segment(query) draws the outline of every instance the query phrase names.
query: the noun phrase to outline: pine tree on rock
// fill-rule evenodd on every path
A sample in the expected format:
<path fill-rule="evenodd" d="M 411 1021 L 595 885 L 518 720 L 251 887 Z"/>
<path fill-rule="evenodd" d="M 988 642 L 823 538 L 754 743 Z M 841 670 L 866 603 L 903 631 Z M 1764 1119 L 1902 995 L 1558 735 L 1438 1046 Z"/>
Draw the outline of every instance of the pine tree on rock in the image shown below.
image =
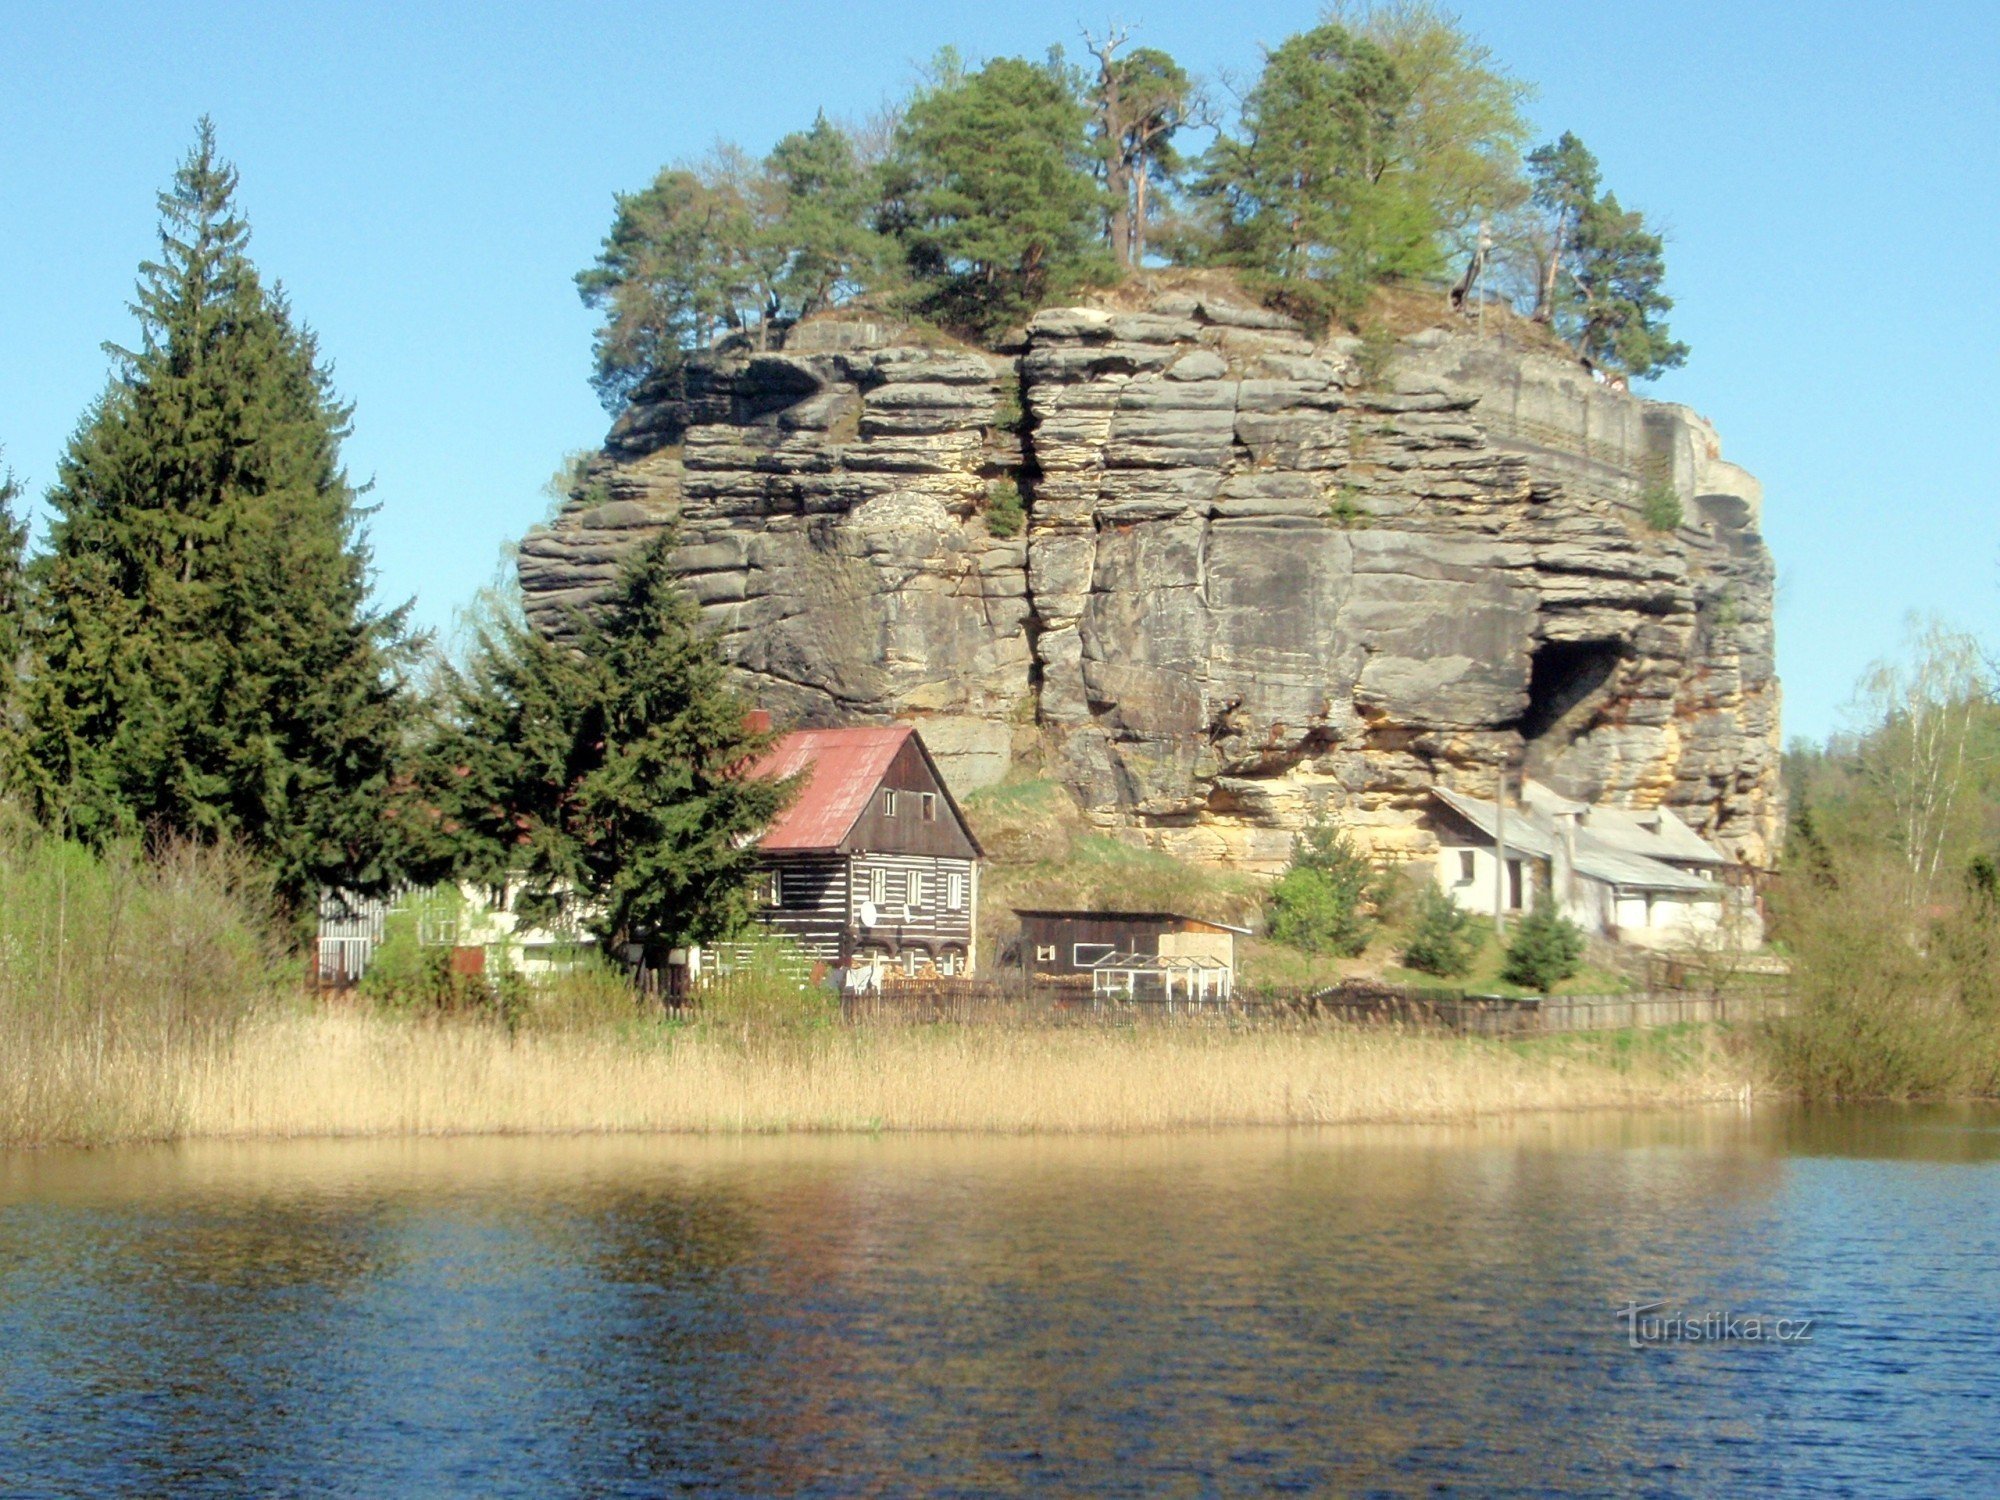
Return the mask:
<path fill-rule="evenodd" d="M 371 611 L 359 495 L 339 462 L 351 410 L 335 397 L 313 335 L 296 322 L 281 291 L 265 288 L 247 254 L 249 228 L 234 206 L 236 171 L 218 156 L 212 124 L 203 119 L 195 146 L 160 199 L 160 259 L 142 264 L 135 311 L 142 336 L 134 351 L 107 346 L 117 362 L 108 390 L 85 416 L 60 462 L 47 549 L 30 567 L 35 606 L 26 704 L 33 799 L 45 819 L 88 841 L 156 835 L 239 840 L 265 861 L 281 894 L 298 905 L 326 884 L 378 889 L 394 876 L 382 807 L 399 726 L 400 671 L 407 654 L 402 611 Z"/>

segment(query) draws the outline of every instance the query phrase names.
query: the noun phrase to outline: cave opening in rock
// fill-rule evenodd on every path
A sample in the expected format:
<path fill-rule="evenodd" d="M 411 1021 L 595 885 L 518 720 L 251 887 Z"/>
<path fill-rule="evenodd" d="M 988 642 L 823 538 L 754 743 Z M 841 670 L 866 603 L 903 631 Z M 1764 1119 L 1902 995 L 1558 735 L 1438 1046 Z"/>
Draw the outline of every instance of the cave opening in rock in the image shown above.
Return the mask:
<path fill-rule="evenodd" d="M 1578 711 L 1590 703 L 1610 681 L 1625 653 L 1622 644 L 1614 640 L 1546 641 L 1535 649 L 1531 662 L 1528 706 L 1520 724 L 1523 738 L 1531 744 L 1553 736 L 1563 741 L 1574 739 L 1585 727 Z"/>

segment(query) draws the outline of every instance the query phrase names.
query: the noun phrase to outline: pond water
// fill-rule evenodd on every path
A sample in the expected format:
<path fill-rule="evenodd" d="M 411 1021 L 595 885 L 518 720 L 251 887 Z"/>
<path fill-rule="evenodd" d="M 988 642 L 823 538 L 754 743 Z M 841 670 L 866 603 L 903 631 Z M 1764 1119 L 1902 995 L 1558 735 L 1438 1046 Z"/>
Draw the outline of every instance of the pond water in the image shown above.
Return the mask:
<path fill-rule="evenodd" d="M 1532 1118 L 1457 1128 L 1396 1127 L 1118 1139 L 487 1140 L 182 1146 L 90 1153 L 0 1154 L 0 1490 L 7 1494 L 350 1495 L 1525 1493 L 2000 1493 L 2000 1113 L 1870 1110 Z"/>

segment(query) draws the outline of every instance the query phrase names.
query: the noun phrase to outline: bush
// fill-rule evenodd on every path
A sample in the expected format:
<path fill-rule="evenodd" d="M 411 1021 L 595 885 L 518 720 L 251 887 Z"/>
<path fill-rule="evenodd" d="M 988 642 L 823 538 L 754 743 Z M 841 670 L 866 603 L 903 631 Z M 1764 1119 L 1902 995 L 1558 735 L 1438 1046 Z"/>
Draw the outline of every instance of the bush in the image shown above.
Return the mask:
<path fill-rule="evenodd" d="M 1353 957 L 1365 949 L 1374 925 L 1366 913 L 1376 885 L 1375 871 L 1343 830 L 1320 819 L 1294 840 L 1292 863 L 1275 885 L 1268 900 L 1268 930 L 1273 939 L 1311 952 Z"/>
<path fill-rule="evenodd" d="M 1942 1098 L 1990 1095 L 2000 1090 L 2000 1015 L 1996 1015 L 1994 965 L 2000 957 L 2000 920 L 1973 874 L 1959 901 L 1941 920 L 1926 921 L 1907 895 L 1897 895 L 1903 872 L 1899 858 L 1841 853 L 1819 871 L 1787 872 L 1773 896 L 1792 955 L 1791 1006 L 1763 1035 L 1775 1082 L 1808 1100 Z"/>
<path fill-rule="evenodd" d="M 1010 480 L 996 480 L 989 488 L 985 511 L 986 521 L 989 533 L 996 538 L 1010 538 L 1020 534 L 1026 523 L 1027 514 L 1025 498 L 1017 482 Z"/>
<path fill-rule="evenodd" d="M 1509 943 L 1501 975 L 1507 982 L 1544 993 L 1558 983 L 1575 975 L 1580 969 L 1584 951 L 1584 935 L 1578 927 L 1557 912 L 1552 902 L 1543 902 L 1518 921 Z"/>
<path fill-rule="evenodd" d="M 1671 481 L 1663 478 L 1649 480 L 1642 490 L 1640 498 L 1642 517 L 1647 527 L 1660 532 L 1672 532 L 1680 528 L 1684 520 L 1683 505 Z"/>
<path fill-rule="evenodd" d="M 743 956 L 732 972 L 718 978 L 699 994 L 698 1012 L 701 1019 L 746 1034 L 811 1030 L 828 1025 L 840 1015 L 840 998 L 829 988 L 810 979 L 811 962 L 788 944 L 767 939 L 744 945 Z"/>
<path fill-rule="evenodd" d="M 1446 892 L 1430 883 L 1419 899 L 1416 918 L 1401 958 L 1406 967 L 1445 978 L 1458 978 L 1469 972 L 1483 940 L 1479 917 L 1459 906 Z"/>
<path fill-rule="evenodd" d="M 229 848 L 175 842 L 145 854 L 129 844 L 94 851 L 9 821 L 0 806 L 0 1146 L 173 1135 L 178 1126 L 187 1071 L 222 1052 L 252 1010 L 291 978 L 278 963 L 278 919 L 269 881 L 249 858 Z"/>

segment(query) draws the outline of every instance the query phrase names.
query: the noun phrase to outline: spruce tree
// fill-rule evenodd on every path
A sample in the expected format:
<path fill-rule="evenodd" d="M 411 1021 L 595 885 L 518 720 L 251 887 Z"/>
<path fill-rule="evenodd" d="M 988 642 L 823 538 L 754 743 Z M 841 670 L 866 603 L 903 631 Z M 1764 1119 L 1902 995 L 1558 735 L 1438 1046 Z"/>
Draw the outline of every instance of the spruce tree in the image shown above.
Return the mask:
<path fill-rule="evenodd" d="M 599 617 L 577 616 L 572 642 L 552 642 L 512 613 L 482 628 L 465 667 L 447 671 L 438 731 L 419 757 L 419 805 L 409 811 L 430 857 L 467 881 L 517 892 L 513 907 L 526 918 L 561 928 L 586 928 L 608 943 L 703 941 L 730 934 L 748 917 L 755 837 L 783 807 L 791 787 L 741 774 L 767 740 L 747 727 L 746 706 L 727 684 L 725 665 L 669 566 L 672 539 L 662 537 L 635 559 Z"/>
<path fill-rule="evenodd" d="M 27 529 L 25 522 L 15 519 L 13 508 L 21 493 L 12 472 L 0 466 L 0 796 L 12 787 L 17 776 L 20 746 L 16 710 L 21 651 L 21 635 L 24 598 L 22 571 Z"/>
<path fill-rule="evenodd" d="M 238 840 L 265 862 L 280 893 L 300 906 L 326 884 L 378 889 L 393 876 L 382 808 L 399 721 L 400 666 L 406 650 L 402 611 L 371 611 L 359 497 L 339 461 L 351 409 L 336 398 L 312 334 L 297 323 L 281 291 L 265 288 L 247 254 L 249 227 L 235 207 L 236 171 L 218 156 L 213 126 L 204 118 L 195 145 L 160 198 L 160 258 L 140 266 L 137 349 L 107 348 L 116 362 L 110 385 L 71 438 L 48 498 L 54 515 L 44 553 L 33 562 L 32 672 L 25 692 L 33 799 L 45 819 L 88 841 L 155 835 Z"/>

